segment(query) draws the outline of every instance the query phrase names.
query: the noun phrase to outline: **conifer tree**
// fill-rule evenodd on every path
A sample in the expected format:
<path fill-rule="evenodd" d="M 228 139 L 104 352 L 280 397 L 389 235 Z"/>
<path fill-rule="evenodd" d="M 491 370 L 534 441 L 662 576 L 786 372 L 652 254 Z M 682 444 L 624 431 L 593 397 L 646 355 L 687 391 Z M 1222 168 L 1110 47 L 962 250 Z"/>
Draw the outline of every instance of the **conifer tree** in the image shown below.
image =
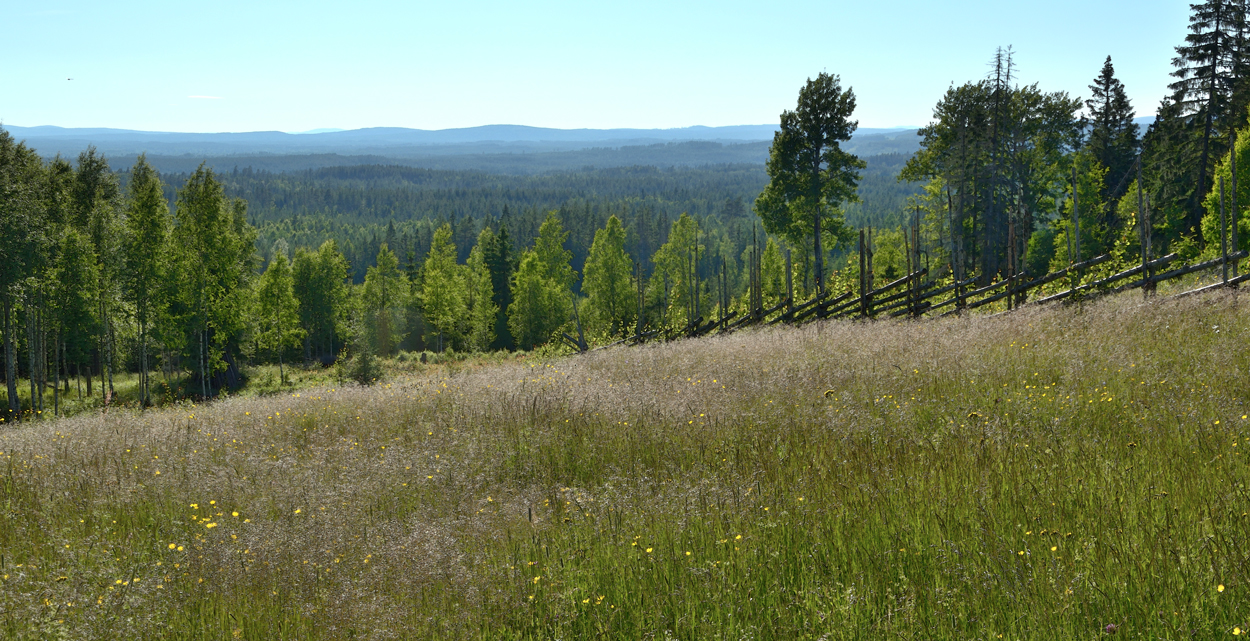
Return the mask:
<path fill-rule="evenodd" d="M 779 236 L 798 246 L 805 236 L 814 239 L 816 289 L 824 292 L 824 236 L 828 236 L 836 241 L 849 241 L 849 231 L 845 225 L 840 207 L 845 203 L 855 202 L 858 171 L 867 167 L 863 161 L 841 148 L 841 143 L 849 141 L 858 124 L 850 119 L 856 104 L 854 93 L 850 88 L 842 90 L 839 76 L 822 72 L 814 81 L 810 79 L 800 93 L 796 110 L 782 112 L 780 130 L 774 136 L 766 168 L 771 181 L 756 201 L 755 206 L 768 233 Z"/>
<path fill-rule="evenodd" d="M 1186 224 L 1190 230 L 1197 230 L 1202 216 L 1201 202 L 1211 187 L 1209 178 L 1214 160 L 1227 152 L 1227 135 L 1246 121 L 1247 66 L 1250 61 L 1250 51 L 1247 47 L 1247 0 L 1207 0 L 1191 6 L 1189 32 L 1183 45 L 1177 47 L 1173 61 L 1175 81 L 1168 86 L 1174 92 L 1171 101 L 1179 107 L 1179 116 L 1183 118 L 1195 142 L 1196 161 L 1193 167 L 1196 188 L 1186 204 Z"/>
<path fill-rule="evenodd" d="M 1089 131 L 1087 145 L 1100 165 L 1108 169 L 1108 179 L 1100 193 L 1104 203 L 1112 204 L 1124 195 L 1130 181 L 1126 179 L 1134 165 L 1139 144 L 1139 126 L 1133 122 L 1135 114 L 1121 81 L 1115 77 L 1111 57 L 1108 56 L 1097 79 L 1089 87 L 1092 97 L 1084 102 L 1088 111 Z M 1109 224 L 1114 213 L 1105 213 L 1102 221 Z M 1104 212 L 1113 212 L 1109 207 Z"/>
<path fill-rule="evenodd" d="M 502 217 L 498 233 L 493 235 L 489 243 L 483 244 L 484 260 L 490 272 L 494 299 L 497 310 L 495 325 L 495 338 L 492 344 L 493 349 L 514 349 L 516 345 L 509 328 L 507 311 L 512 303 L 512 293 L 511 289 L 512 279 L 516 266 L 511 238 Z M 505 218 L 507 213 L 505 205 Z"/>

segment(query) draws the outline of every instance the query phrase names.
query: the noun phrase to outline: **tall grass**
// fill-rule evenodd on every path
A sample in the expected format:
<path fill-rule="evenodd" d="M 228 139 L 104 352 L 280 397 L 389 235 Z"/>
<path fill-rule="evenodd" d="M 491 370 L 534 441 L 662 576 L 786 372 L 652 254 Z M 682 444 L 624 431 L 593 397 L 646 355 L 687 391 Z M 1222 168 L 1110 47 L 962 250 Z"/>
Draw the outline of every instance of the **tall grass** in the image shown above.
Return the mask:
<path fill-rule="evenodd" d="M 610 639 L 1093 639 L 1113 630 L 1133 638 L 1216 638 L 1250 628 L 1250 498 L 1247 494 L 1248 304 L 1232 295 L 1174 301 L 1122 297 L 1077 308 L 1026 309 L 1010 315 L 909 323 L 827 323 L 594 353 L 550 362 L 517 362 L 412 376 L 372 389 L 332 387 L 148 412 L 114 411 L 0 431 L 0 635 L 7 638 L 342 639 L 357 638 Z"/>

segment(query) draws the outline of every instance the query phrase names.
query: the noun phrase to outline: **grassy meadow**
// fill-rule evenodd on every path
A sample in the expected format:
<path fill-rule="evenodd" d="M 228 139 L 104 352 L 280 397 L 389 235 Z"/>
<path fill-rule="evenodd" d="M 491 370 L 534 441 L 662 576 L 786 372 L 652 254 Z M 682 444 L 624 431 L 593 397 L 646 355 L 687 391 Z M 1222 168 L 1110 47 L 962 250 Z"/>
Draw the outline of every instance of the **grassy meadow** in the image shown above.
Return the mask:
<path fill-rule="evenodd" d="M 1132 294 L 1075 307 L 1026 308 L 1012 314 L 917 322 L 828 322 L 549 359 L 511 359 L 484 366 L 415 370 L 370 388 L 325 386 L 140 412 L 123 408 L 0 429 L 0 637 L 8 639 L 965 639 L 1226 638 L 1250 629 L 1250 500 L 1246 456 L 1250 435 L 1250 300 L 1223 294 L 1146 302 Z"/>

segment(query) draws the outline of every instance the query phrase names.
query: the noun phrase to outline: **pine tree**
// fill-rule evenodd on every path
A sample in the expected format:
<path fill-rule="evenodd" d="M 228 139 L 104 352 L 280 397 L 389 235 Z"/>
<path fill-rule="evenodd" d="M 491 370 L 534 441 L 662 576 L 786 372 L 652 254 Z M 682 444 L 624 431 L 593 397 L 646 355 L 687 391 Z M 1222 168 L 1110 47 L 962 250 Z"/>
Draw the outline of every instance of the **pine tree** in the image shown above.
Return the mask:
<path fill-rule="evenodd" d="M 775 134 L 767 166 L 770 182 L 756 201 L 755 206 L 768 233 L 782 237 L 796 245 L 809 235 L 814 241 L 816 286 L 819 293 L 824 291 L 824 238 L 827 234 L 834 242 L 849 241 L 849 232 L 844 223 L 840 205 L 857 201 L 856 188 L 859 177 L 858 171 L 867 167 L 863 161 L 841 148 L 841 143 L 849 141 L 858 124 L 850 119 L 856 104 L 854 93 L 850 88 L 842 90 L 839 77 L 822 72 L 814 81 L 810 79 L 800 92 L 796 110 L 782 112 L 780 130 Z"/>

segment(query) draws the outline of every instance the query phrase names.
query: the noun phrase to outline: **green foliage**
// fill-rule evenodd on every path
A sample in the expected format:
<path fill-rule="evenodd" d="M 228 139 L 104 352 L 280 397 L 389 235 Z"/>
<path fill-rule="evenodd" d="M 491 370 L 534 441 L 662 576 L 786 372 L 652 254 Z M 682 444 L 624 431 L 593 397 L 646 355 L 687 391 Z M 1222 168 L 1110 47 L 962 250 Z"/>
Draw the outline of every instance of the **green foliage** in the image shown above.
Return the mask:
<path fill-rule="evenodd" d="M 508 310 L 509 328 L 520 349 L 531 350 L 550 341 L 555 333 L 567 325 L 571 312 L 571 293 L 560 283 L 548 277 L 550 269 L 535 250 L 528 250 L 523 253 L 512 284 L 513 301 Z"/>
<path fill-rule="evenodd" d="M 498 310 L 494 300 L 491 272 L 485 257 L 485 248 L 490 246 L 495 237 L 489 228 L 484 228 L 479 237 L 479 242 L 470 253 L 465 272 L 468 318 L 465 345 L 468 350 L 480 352 L 488 350 L 496 337 L 494 333 Z"/>
<path fill-rule="evenodd" d="M 554 211 L 548 213 L 539 230 L 539 235 L 534 247 L 523 254 L 511 287 L 513 301 L 508 309 L 509 327 L 519 349 L 529 350 L 548 342 L 559 331 L 570 323 L 573 311 L 571 286 L 577 276 L 570 264 L 572 254 L 563 247 L 569 233 L 564 231 L 560 216 Z"/>
<path fill-rule="evenodd" d="M 695 256 L 705 254 L 706 248 L 700 241 L 698 224 L 693 217 L 683 213 L 672 225 L 667 240 L 653 256 L 654 271 L 647 285 L 649 297 L 657 301 L 661 312 L 661 325 L 671 329 L 683 328 L 709 308 L 703 298 L 704 289 L 702 282 L 696 285 Z M 696 315 L 696 305 L 700 312 Z"/>
<path fill-rule="evenodd" d="M 362 299 L 367 340 L 376 351 L 384 355 L 391 355 L 405 334 L 402 313 L 408 294 L 408 284 L 405 276 L 398 268 L 398 259 L 388 246 L 383 244 L 377 256 L 375 267 L 369 268 L 363 288 Z"/>
<path fill-rule="evenodd" d="M 800 93 L 796 110 L 782 112 L 780 130 L 775 135 L 766 168 L 771 181 L 755 202 L 755 208 L 768 232 L 799 246 L 804 238 L 814 236 L 816 250 L 817 282 L 823 282 L 823 238 L 826 234 L 834 243 L 849 242 L 851 235 L 843 220 L 841 205 L 856 200 L 856 184 L 859 179 L 858 171 L 865 168 L 865 163 L 841 148 L 840 144 L 848 141 L 858 124 L 850 119 L 855 107 L 855 98 L 851 89 L 842 90 L 839 77 L 822 72 L 814 81 L 810 79 Z"/>
<path fill-rule="evenodd" d="M 302 248 L 296 250 L 292 267 L 293 289 L 297 301 L 300 324 L 305 333 L 305 360 L 332 358 L 337 352 L 336 343 L 341 346 L 346 322 L 345 314 L 348 295 L 346 284 L 347 264 L 333 239 L 324 242 L 316 252 L 310 252 Z"/>
<path fill-rule="evenodd" d="M 1108 169 L 1100 195 L 1101 200 L 1108 205 L 1102 223 L 1110 225 L 1114 214 L 1113 204 L 1126 194 L 1129 174 L 1133 171 L 1140 142 L 1138 133 L 1139 127 L 1133 122 L 1135 113 L 1126 93 L 1123 83 L 1115 77 L 1111 57 L 1107 56 L 1099 77 L 1089 87 L 1092 97 L 1085 102 L 1088 112 L 1089 138 L 1086 145 L 1098 163 Z"/>
<path fill-rule="evenodd" d="M 1063 92 L 1043 93 L 1036 85 L 1012 86 L 1013 68 L 1010 51 L 997 52 L 991 79 L 950 88 L 935 108 L 933 124 L 920 130 L 923 148 L 907 164 L 900 176 L 908 180 L 942 179 L 946 193 L 948 228 L 955 230 L 954 244 L 960 248 L 961 272 L 968 275 L 979 272 L 986 281 L 1006 270 L 1010 226 L 1014 224 L 1019 251 L 1023 253 L 1029 234 L 1056 209 L 1056 198 L 1069 180 L 1071 164 L 1066 152 L 1075 146 L 1078 126 L 1075 114 L 1082 104 Z"/>
<path fill-rule="evenodd" d="M 600 333 L 609 338 L 617 338 L 629 332 L 637 314 L 637 293 L 633 281 L 633 262 L 624 248 L 626 235 L 620 220 L 615 216 L 610 216 L 604 229 L 597 231 L 583 270 L 584 276 L 582 291 L 587 297 L 587 305 L 583 308 L 587 333 Z"/>
<path fill-rule="evenodd" d="M 1049 272 L 1052 261 L 1055 257 L 1056 249 L 1056 233 L 1053 227 L 1047 226 L 1034 232 L 1029 238 L 1024 259 L 1024 266 L 1028 274 L 1035 278 Z"/>
<path fill-rule="evenodd" d="M 269 266 L 258 281 L 257 294 L 257 317 L 260 330 L 258 340 L 261 347 L 277 355 L 279 366 L 280 381 L 285 383 L 285 375 L 282 369 L 283 355 L 286 349 L 299 346 L 307 334 L 300 325 L 299 304 L 295 296 L 292 269 L 284 247 L 275 248 Z"/>
<path fill-rule="evenodd" d="M 506 225 L 501 224 L 497 234 L 491 234 L 485 243 L 478 241 L 482 248 L 484 261 L 490 273 L 494 304 L 497 309 L 494 330 L 495 339 L 490 346 L 494 349 L 511 349 L 516 346 L 508 325 L 507 312 L 512 302 L 511 286 L 513 273 L 516 268 L 512 241 Z"/>
<path fill-rule="evenodd" d="M 206 397 L 213 393 L 214 384 L 235 386 L 240 382 L 237 366 L 240 340 L 248 324 L 247 314 L 250 310 L 250 283 L 257 267 L 254 254 L 255 232 L 246 221 L 246 203 L 229 200 L 212 170 L 202 167 L 179 189 L 171 241 L 177 249 L 171 262 L 175 293 L 170 309 L 183 335 L 181 345 L 185 362 L 191 364 L 200 381 L 200 393 Z M 219 381 L 209 381 L 219 371 L 227 375 Z"/>
<path fill-rule="evenodd" d="M 467 312 L 465 272 L 456 262 L 456 247 L 451 241 L 451 225 L 444 225 L 435 232 L 430 251 L 422 269 L 421 297 L 422 307 L 426 319 L 447 345 L 455 344 L 463 339 Z"/>
<path fill-rule="evenodd" d="M 53 285 L 52 300 L 54 339 L 61 344 L 62 357 L 67 367 L 71 365 L 80 371 L 83 365 L 87 365 L 94 343 L 98 321 L 95 315 L 94 293 L 98 277 L 94 254 L 89 238 L 83 232 L 68 226 L 63 232 L 58 246 L 57 257 L 50 278 Z"/>
<path fill-rule="evenodd" d="M 785 276 L 785 263 L 783 254 L 775 240 L 770 237 L 766 242 L 764 250 L 761 254 L 760 266 L 762 291 L 765 307 L 770 307 L 778 303 L 785 298 L 787 294 Z"/>
<path fill-rule="evenodd" d="M 141 154 L 131 171 L 123 247 L 124 267 L 123 273 L 124 299 L 134 307 L 141 353 L 139 368 L 141 375 L 141 394 L 146 405 L 148 362 L 149 329 L 163 317 L 167 306 L 167 289 L 163 284 L 168 271 L 168 241 L 171 225 L 168 204 L 164 197 L 160 177 Z"/>
<path fill-rule="evenodd" d="M 371 341 L 366 338 L 362 332 L 357 332 L 357 337 L 353 342 L 351 350 L 343 350 L 335 366 L 336 378 L 341 381 L 352 381 L 363 386 L 370 386 L 383 379 L 385 375 L 381 365 L 372 348 Z"/>

